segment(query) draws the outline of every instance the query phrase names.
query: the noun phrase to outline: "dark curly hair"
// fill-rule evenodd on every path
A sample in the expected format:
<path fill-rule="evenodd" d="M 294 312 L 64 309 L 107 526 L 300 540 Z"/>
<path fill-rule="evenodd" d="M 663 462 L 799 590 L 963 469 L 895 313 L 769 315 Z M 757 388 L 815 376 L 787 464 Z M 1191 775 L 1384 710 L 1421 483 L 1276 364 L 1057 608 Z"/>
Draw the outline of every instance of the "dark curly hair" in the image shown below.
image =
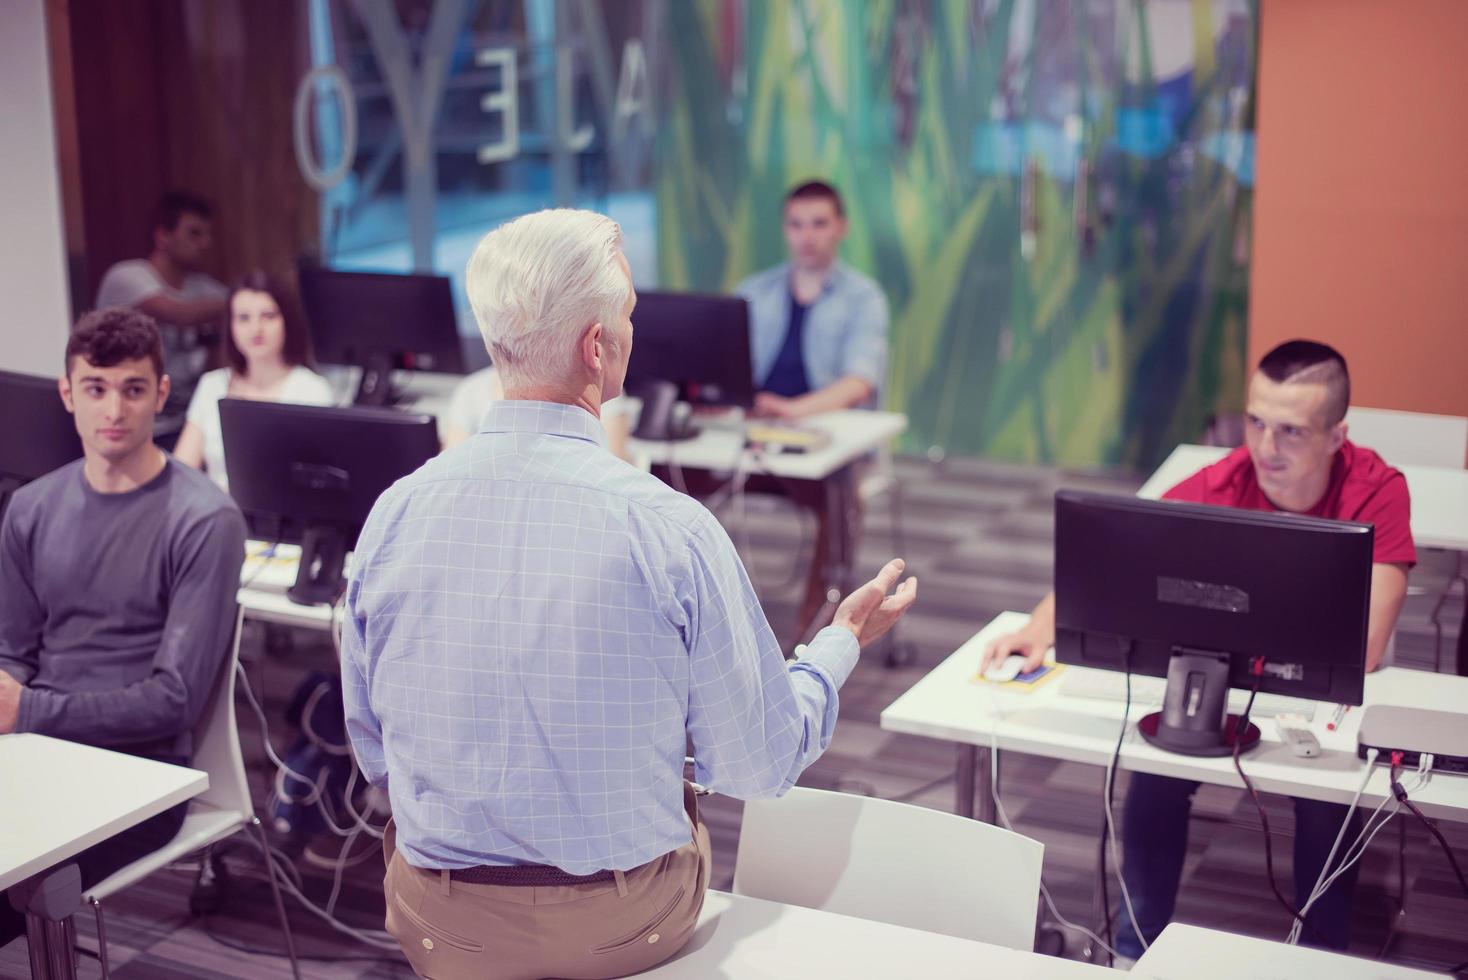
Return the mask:
<path fill-rule="evenodd" d="M 65 370 L 70 377 L 75 358 L 80 356 L 96 367 L 111 367 L 128 360 L 148 358 L 160 380 L 164 372 L 161 336 L 156 320 L 146 314 L 132 308 L 114 307 L 89 312 L 80 318 L 72 332 L 65 349 Z"/>

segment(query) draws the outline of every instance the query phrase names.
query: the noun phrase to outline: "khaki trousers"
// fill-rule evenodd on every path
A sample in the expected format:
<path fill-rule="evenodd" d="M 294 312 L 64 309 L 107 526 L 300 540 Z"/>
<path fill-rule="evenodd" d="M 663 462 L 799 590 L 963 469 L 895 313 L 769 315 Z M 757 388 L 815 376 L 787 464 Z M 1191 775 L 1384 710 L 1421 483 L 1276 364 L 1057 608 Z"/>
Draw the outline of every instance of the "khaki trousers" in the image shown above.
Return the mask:
<path fill-rule="evenodd" d="M 418 869 L 408 864 L 395 847 L 395 828 L 390 822 L 384 837 L 386 930 L 397 939 L 417 975 L 432 980 L 488 979 L 499 980 L 540 980 L 545 977 L 584 980 L 619 977 L 646 970 L 671 957 L 689 940 L 699 917 L 710 877 L 711 855 L 708 831 L 698 816 L 693 790 L 685 784 L 685 804 L 693 829 L 691 842 L 630 871 L 616 873 L 616 881 L 554 887 L 490 885 L 452 880 L 448 871 Z"/>

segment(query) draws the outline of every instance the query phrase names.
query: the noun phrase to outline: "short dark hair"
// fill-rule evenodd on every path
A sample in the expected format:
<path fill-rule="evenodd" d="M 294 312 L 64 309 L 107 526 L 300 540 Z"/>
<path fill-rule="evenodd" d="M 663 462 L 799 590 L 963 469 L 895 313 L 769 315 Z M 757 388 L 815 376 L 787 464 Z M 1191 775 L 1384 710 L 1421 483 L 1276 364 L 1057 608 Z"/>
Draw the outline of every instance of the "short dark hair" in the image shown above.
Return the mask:
<path fill-rule="evenodd" d="M 1297 339 L 1282 343 L 1271 350 L 1259 361 L 1258 370 L 1275 383 L 1322 383 L 1328 388 L 1328 400 L 1326 406 L 1328 424 L 1333 426 L 1343 420 L 1350 403 L 1350 380 L 1346 361 L 1340 353 L 1328 345 L 1311 340 Z"/>
<path fill-rule="evenodd" d="M 284 330 L 282 357 L 287 364 L 314 367 L 308 324 L 298 293 L 290 279 L 285 276 L 260 270 L 254 270 L 238 279 L 231 290 L 226 325 L 221 336 L 221 350 L 224 362 L 236 373 L 245 374 L 248 366 L 244 356 L 235 343 L 232 331 L 234 297 L 243 291 L 254 291 L 268 294 L 281 311 Z"/>
<path fill-rule="evenodd" d="M 128 360 L 149 359 L 159 380 L 165 374 L 160 330 L 155 319 L 133 308 L 113 307 L 90 312 L 80 318 L 72 331 L 65 350 L 65 372 L 70 377 L 75 358 L 79 356 L 96 367 L 111 367 Z"/>
<path fill-rule="evenodd" d="M 213 207 L 206 199 L 190 192 L 178 190 L 171 190 L 163 194 L 155 208 L 152 229 L 174 232 L 184 214 L 194 214 L 205 219 L 212 219 Z"/>
<path fill-rule="evenodd" d="M 835 187 L 826 182 L 818 180 L 810 180 L 797 185 L 787 192 L 784 201 L 786 205 L 797 200 L 808 200 L 825 199 L 831 201 L 838 216 L 844 216 L 844 204 L 841 196 Z"/>

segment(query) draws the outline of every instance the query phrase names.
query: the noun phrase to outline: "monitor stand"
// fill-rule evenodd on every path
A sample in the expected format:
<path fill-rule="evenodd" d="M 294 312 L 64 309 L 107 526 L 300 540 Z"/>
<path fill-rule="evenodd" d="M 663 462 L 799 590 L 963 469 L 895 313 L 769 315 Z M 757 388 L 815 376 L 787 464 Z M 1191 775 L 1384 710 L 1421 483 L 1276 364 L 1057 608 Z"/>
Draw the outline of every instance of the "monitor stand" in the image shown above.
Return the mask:
<path fill-rule="evenodd" d="M 387 406 L 393 403 L 391 380 L 393 368 L 393 358 L 384 354 L 375 354 L 367 357 L 362 366 L 362 371 L 354 403 L 363 406 Z"/>
<path fill-rule="evenodd" d="M 292 601 L 303 605 L 334 604 L 346 589 L 343 574 L 346 551 L 346 537 L 339 529 L 328 527 L 313 526 L 307 528 L 303 536 L 297 578 L 286 594 Z"/>
<path fill-rule="evenodd" d="M 1251 722 L 1240 732 L 1240 716 L 1227 713 L 1231 657 L 1226 654 L 1194 650 L 1176 649 L 1169 663 L 1166 691 L 1162 711 L 1143 716 L 1138 726 L 1146 742 L 1183 755 L 1211 757 L 1233 755 L 1237 742 L 1240 753 L 1251 749 L 1260 741 L 1260 729 Z"/>
<path fill-rule="evenodd" d="M 678 399 L 678 386 L 668 381 L 656 380 L 642 383 L 629 393 L 641 399 L 642 406 L 637 427 L 631 435 L 635 438 L 650 441 L 667 442 L 688 440 L 697 436 L 700 430 L 685 421 L 681 424 L 676 420 L 675 411 Z"/>

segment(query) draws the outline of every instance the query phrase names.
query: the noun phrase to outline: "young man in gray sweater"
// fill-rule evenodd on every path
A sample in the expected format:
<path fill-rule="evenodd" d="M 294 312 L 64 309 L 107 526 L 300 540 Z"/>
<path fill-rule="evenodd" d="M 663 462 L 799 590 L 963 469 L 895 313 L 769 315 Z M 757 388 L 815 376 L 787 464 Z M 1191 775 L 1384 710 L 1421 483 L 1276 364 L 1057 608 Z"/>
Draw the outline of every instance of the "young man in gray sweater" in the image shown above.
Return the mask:
<path fill-rule="evenodd" d="M 117 307 L 88 314 L 79 321 L 66 348 L 66 372 L 59 382 L 60 397 L 74 416 L 85 456 L 16 491 L 0 526 L 0 733 L 33 732 L 185 765 L 193 753 L 191 734 L 223 666 L 235 623 L 235 599 L 244 552 L 245 523 L 239 509 L 207 476 L 178 462 L 152 443 L 153 420 L 169 395 L 158 328 L 150 316 Z M 85 888 L 171 839 L 183 821 L 185 803 L 91 848 L 77 858 Z M 0 901 L 0 946 L 21 932 L 24 921 Z"/>

